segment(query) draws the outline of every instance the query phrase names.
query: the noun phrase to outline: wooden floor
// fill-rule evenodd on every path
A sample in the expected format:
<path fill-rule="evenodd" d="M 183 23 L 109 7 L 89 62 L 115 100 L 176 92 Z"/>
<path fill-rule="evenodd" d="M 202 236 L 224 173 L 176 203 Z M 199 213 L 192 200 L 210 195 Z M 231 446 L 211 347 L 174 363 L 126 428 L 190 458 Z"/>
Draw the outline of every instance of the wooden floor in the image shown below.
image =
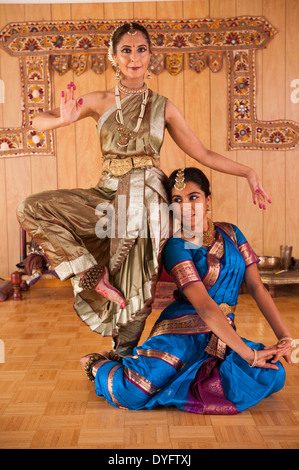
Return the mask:
<path fill-rule="evenodd" d="M 38 284 L 25 294 L 23 302 L 16 302 L 11 299 L 0 304 L 0 339 L 5 348 L 4 363 L 0 363 L 0 449 L 7 449 L 75 449 L 90 448 L 113 449 L 261 449 L 299 449 L 299 364 L 285 365 L 287 376 L 286 385 L 282 391 L 264 400 L 250 410 L 234 416 L 202 416 L 180 411 L 175 408 L 161 408 L 150 411 L 134 411 L 122 410 L 109 406 L 105 400 L 96 396 L 91 382 L 86 379 L 79 364 L 79 358 L 87 353 L 110 347 L 111 340 L 92 333 L 75 314 L 72 307 L 72 292 L 70 287 L 42 287 Z M 240 335 L 269 344 L 274 343 L 274 336 L 248 295 L 243 293 L 239 299 L 237 326 Z M 299 292 L 279 293 L 275 300 L 291 330 L 294 338 L 299 338 Z M 160 310 L 155 309 L 149 319 L 143 338 L 147 335 Z M 299 361 L 299 354 L 294 351 L 294 362 Z"/>

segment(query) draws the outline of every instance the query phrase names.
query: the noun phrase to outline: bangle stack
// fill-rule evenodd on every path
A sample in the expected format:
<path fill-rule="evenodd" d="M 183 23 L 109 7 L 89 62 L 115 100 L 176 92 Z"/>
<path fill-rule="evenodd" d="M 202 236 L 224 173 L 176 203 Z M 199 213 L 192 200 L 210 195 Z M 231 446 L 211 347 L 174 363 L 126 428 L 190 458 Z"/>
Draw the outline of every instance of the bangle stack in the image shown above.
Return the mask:
<path fill-rule="evenodd" d="M 258 357 L 257 350 L 253 349 L 252 350 L 254 353 L 254 359 L 252 363 L 253 364 L 249 364 L 251 368 L 255 367 L 258 360 Z"/>

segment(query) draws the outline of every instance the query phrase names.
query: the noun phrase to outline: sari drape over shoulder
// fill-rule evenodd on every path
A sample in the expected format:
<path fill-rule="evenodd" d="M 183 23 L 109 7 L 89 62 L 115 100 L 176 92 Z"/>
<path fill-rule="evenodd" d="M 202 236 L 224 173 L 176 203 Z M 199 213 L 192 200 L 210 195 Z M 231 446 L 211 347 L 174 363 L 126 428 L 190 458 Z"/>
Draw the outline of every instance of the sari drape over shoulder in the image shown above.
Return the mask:
<path fill-rule="evenodd" d="M 162 202 L 168 203 L 163 183 L 165 175 L 159 168 L 160 150 L 164 138 L 166 98 L 150 90 L 143 120 L 135 140 L 130 140 L 127 147 L 121 147 L 117 144 L 119 137 L 115 105 L 103 114 L 96 126 L 101 145 L 103 161 L 102 170 L 103 175 L 95 188 L 49 191 L 28 197 L 19 207 L 17 212 L 20 224 L 44 250 L 53 268 L 62 280 L 71 278 L 76 295 L 74 303 L 74 307 L 79 317 L 96 333 L 117 338 L 117 351 L 119 355 L 130 353 L 137 344 L 147 316 L 150 312 L 155 288 L 159 273 L 162 248 L 168 237 L 168 224 L 161 211 Z M 79 288 L 79 279 L 76 275 L 98 264 L 109 266 L 111 284 L 123 294 L 127 303 L 126 307 L 122 308 L 94 291 L 83 290 Z M 122 107 L 125 123 L 128 128 L 134 129 L 139 115 L 142 96 L 129 96 L 122 100 Z"/>
<path fill-rule="evenodd" d="M 95 379 L 96 394 L 106 398 L 109 403 L 115 406 L 131 409 L 151 409 L 159 405 L 168 406 L 175 406 L 181 410 L 203 414 L 236 414 L 254 405 L 264 398 L 281 389 L 284 385 L 285 375 L 282 365 L 278 362 L 279 370 L 256 368 L 251 368 L 248 363 L 216 337 L 209 329 L 183 294 L 183 287 L 190 282 L 204 284 L 209 294 L 222 310 L 231 326 L 236 329 L 234 322 L 239 290 L 244 277 L 246 267 L 259 260 L 242 233 L 236 226 L 224 223 L 215 224 L 217 234 L 214 244 L 208 249 L 192 244 L 180 238 L 170 238 L 166 244 L 163 253 L 164 266 L 176 282 L 182 297 L 168 306 L 161 314 L 144 344 L 134 349 L 133 355 L 123 359 L 122 365 L 108 360 L 99 366 Z M 251 348 L 264 349 L 264 345 L 242 338 Z"/>

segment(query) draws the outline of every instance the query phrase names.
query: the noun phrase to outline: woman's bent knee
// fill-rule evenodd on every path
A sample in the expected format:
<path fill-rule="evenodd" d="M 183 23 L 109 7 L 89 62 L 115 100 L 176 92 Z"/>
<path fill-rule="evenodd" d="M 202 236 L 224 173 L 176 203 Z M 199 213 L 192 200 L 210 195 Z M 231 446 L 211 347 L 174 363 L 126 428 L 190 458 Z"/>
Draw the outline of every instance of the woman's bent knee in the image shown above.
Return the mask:
<path fill-rule="evenodd" d="M 20 224 L 29 217 L 36 218 L 38 214 L 43 208 L 45 204 L 49 204 L 50 199 L 53 191 L 46 191 L 36 194 L 30 195 L 23 200 L 18 206 L 16 212 L 17 218 Z"/>
<path fill-rule="evenodd" d="M 18 220 L 21 225 L 22 223 L 26 217 L 26 216 L 28 209 L 31 205 L 30 201 L 29 203 L 30 196 L 26 198 L 18 205 L 16 212 L 16 215 Z"/>

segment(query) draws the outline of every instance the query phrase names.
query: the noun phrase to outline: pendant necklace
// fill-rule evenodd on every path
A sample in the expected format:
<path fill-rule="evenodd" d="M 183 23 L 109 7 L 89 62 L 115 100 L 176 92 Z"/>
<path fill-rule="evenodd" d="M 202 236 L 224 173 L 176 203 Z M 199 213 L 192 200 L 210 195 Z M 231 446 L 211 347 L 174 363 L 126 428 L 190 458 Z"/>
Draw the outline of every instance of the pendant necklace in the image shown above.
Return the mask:
<path fill-rule="evenodd" d="M 120 135 L 117 145 L 121 147 L 126 147 L 130 141 L 135 139 L 140 128 L 143 118 L 148 98 L 148 90 L 147 86 L 143 86 L 142 89 L 138 89 L 138 91 L 126 92 L 126 94 L 139 94 L 143 93 L 143 97 L 141 105 L 140 113 L 137 122 L 136 127 L 132 130 L 128 129 L 124 124 L 123 114 L 122 112 L 120 96 L 119 89 L 118 85 L 116 85 L 115 90 L 115 99 L 117 107 L 116 120 L 118 124 L 118 131 Z M 126 86 L 126 90 L 130 90 Z M 122 84 L 121 87 L 125 87 Z"/>

